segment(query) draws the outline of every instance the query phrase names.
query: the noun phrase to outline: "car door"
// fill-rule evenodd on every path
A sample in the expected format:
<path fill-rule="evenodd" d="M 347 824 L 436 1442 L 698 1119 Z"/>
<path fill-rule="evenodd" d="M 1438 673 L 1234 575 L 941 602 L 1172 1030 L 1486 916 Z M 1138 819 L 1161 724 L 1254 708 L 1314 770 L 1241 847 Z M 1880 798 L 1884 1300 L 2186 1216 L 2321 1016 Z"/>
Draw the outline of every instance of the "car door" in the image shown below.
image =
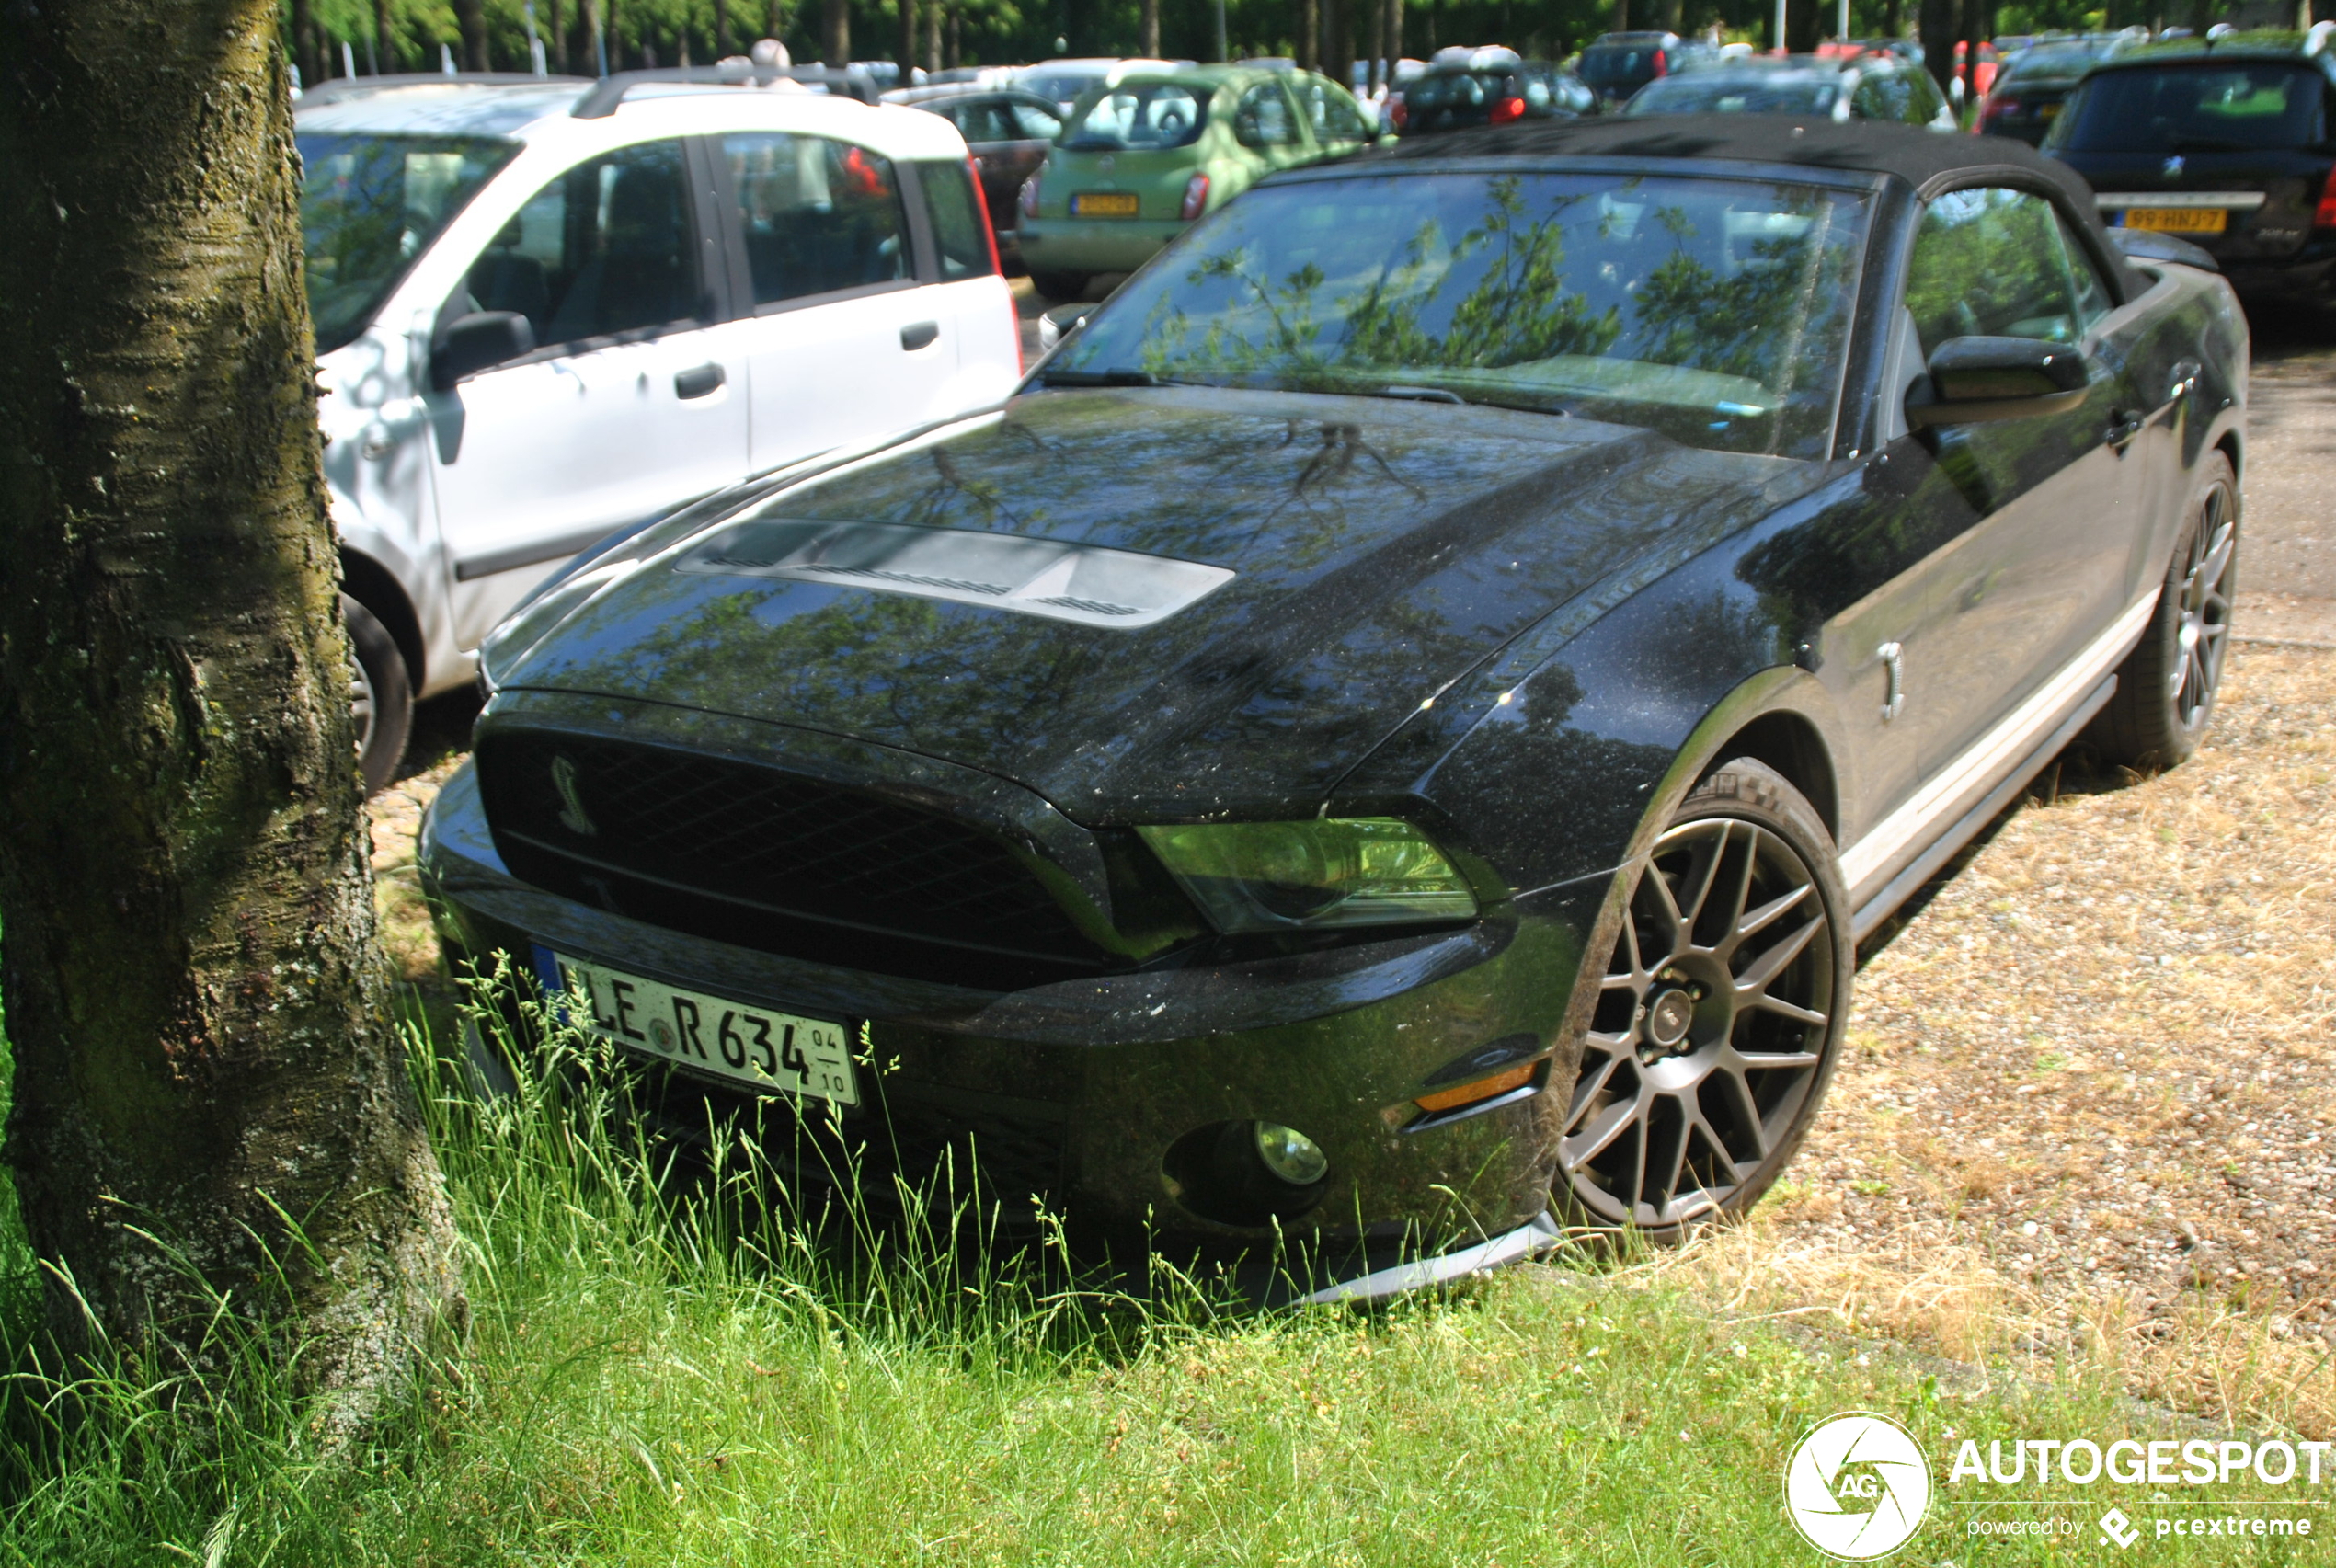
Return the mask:
<path fill-rule="evenodd" d="M 477 310 L 514 312 L 528 318 L 539 348 L 431 395 L 433 486 L 449 565 L 452 624 L 459 646 L 472 647 L 544 574 L 599 537 L 743 476 L 748 458 L 746 406 L 707 283 L 704 209 L 684 142 L 670 138 L 621 148 L 571 166 L 537 189 L 475 261 L 441 321 Z"/>
<path fill-rule="evenodd" d="M 1934 559 L 1941 613 L 1924 648 L 1908 650 L 1909 718 L 1918 731 L 1925 775 L 1949 768 L 2010 712 L 2067 669 L 2125 610 L 2124 577 L 2145 498 L 2147 457 L 2133 446 L 2144 422 L 2127 369 L 2136 312 L 2112 318 L 2109 287 L 2050 200 L 2034 191 L 1988 186 L 1942 194 L 1931 201 L 1917 233 L 1904 295 L 1925 358 L 1953 337 L 1993 336 L 2035 338 L 2082 349 L 2093 369 L 2084 401 L 2064 413 L 1938 427 L 1920 438 L 1975 521 Z"/>
<path fill-rule="evenodd" d="M 1254 177 L 1301 163 L 1310 155 L 1295 107 L 1277 79 L 1266 79 L 1251 84 L 1237 99 L 1234 121 L 1235 141 L 1257 161 Z"/>
<path fill-rule="evenodd" d="M 889 159 L 859 144 L 811 134 L 750 131 L 722 135 L 716 162 L 718 198 L 734 217 L 731 269 L 743 284 L 745 318 L 737 324 L 750 406 L 751 467 L 760 471 L 919 422 L 933 392 L 956 367 L 954 326 L 918 286 L 899 175 Z"/>
<path fill-rule="evenodd" d="M 1371 139 L 1370 127 L 1350 96 L 1326 78 L 1308 76 L 1297 79 L 1292 85 L 1318 156 L 1338 156 L 1359 149 Z"/>
<path fill-rule="evenodd" d="M 996 97 L 966 100 L 952 107 L 952 117 L 968 142 L 979 177 L 992 225 L 1007 230 L 1013 226 L 1017 195 L 1024 181 L 1036 172 L 1059 128 L 1060 120 L 1042 105 Z"/>

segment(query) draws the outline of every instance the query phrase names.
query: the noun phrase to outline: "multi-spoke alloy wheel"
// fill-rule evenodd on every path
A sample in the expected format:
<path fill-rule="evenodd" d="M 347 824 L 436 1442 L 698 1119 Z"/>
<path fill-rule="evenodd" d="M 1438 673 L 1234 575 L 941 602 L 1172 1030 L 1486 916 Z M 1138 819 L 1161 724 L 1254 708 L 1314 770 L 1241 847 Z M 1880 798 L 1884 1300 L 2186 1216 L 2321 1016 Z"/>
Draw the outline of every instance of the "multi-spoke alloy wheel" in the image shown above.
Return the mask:
<path fill-rule="evenodd" d="M 2194 752 L 2209 723 L 2227 655 L 2236 580 L 2239 515 L 2235 484 L 2227 460 L 2217 451 L 2202 459 L 2202 480 L 2173 547 L 2152 619 L 2119 672 L 2117 690 L 2087 735 L 2101 761 L 2142 770 L 2176 766 Z"/>
<path fill-rule="evenodd" d="M 1561 1182 L 1592 1222 L 1665 1232 L 1754 1201 L 1790 1156 L 1823 1093 L 1848 997 L 1849 960 L 1830 846 L 1811 807 L 1778 775 L 1756 762 L 1729 763 L 1690 796 L 1642 869 L 1605 972 L 1560 1145 Z"/>
<path fill-rule="evenodd" d="M 2232 571 L 2237 545 L 2237 521 L 2228 486 L 2211 486 L 2200 507 L 2178 568 L 2181 578 L 2177 594 L 2176 667 L 2167 679 L 2176 720 L 2186 728 L 2194 727 L 2218 686 L 2230 621 Z"/>

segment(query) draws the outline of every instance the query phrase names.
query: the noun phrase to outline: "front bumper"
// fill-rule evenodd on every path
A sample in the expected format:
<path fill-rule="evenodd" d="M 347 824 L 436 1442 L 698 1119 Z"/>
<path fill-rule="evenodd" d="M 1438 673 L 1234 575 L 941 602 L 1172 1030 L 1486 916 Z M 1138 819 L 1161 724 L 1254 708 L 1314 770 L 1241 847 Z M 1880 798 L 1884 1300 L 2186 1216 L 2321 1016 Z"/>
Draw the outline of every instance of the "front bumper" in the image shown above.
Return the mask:
<path fill-rule="evenodd" d="M 1189 225 L 1180 221 L 1024 218 L 1016 233 L 1024 264 L 1033 270 L 1099 273 L 1134 271 L 1179 235 Z"/>
<path fill-rule="evenodd" d="M 426 819 L 419 854 L 423 886 L 452 958 L 480 963 L 503 951 L 526 973 L 534 944 L 712 994 L 869 1027 L 870 1061 L 860 1067 L 863 1107 L 844 1121 L 845 1138 L 873 1150 L 951 1144 L 1010 1162 L 983 1179 L 1009 1214 L 1033 1211 L 1018 1183 L 1083 1230 L 1249 1245 L 1280 1237 L 1330 1258 L 1340 1278 L 1376 1269 L 1387 1289 L 1508 1259 L 1555 1239 L 1547 1218 L 1558 1134 L 1595 986 L 1576 987 L 1615 879 L 1605 874 L 1537 895 L 1497 921 L 1286 957 L 1095 977 L 998 992 L 840 967 L 679 933 L 549 894 L 510 876 L 487 830 L 474 768 L 466 764 L 441 791 Z M 1331 1168 L 1317 1202 L 1274 1223 L 1234 1223 L 1178 1154 L 1204 1129 L 1257 1118 L 1298 1127 L 1323 1146 Z M 1438 1070 L 1493 1043 L 1522 1039 L 1540 1059 L 1531 1083 L 1479 1109 L 1429 1117 L 1414 1102 Z M 717 1084 L 691 1084 L 698 1107 L 730 1098 Z"/>

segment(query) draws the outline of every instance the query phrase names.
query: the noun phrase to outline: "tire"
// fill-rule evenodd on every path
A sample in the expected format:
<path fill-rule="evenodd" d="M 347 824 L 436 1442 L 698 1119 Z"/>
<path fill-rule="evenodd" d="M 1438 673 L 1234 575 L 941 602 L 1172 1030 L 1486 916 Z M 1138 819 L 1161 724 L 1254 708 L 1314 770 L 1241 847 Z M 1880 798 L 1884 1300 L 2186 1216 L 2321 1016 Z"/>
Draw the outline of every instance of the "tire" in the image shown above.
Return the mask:
<path fill-rule="evenodd" d="M 1045 298 L 1059 303 L 1078 302 L 1082 297 L 1090 280 L 1086 274 L 1033 269 L 1029 274 L 1034 288 Z"/>
<path fill-rule="evenodd" d="M 2089 728 L 2088 738 L 2101 761 L 2138 772 L 2177 766 L 2195 751 L 2211 719 L 2227 650 L 2239 541 L 2239 504 L 2234 477 L 2227 457 L 2217 451 L 2205 458 L 2202 481 L 2174 543 L 2157 607 L 2140 640 L 2119 670 L 2117 692 Z"/>
<path fill-rule="evenodd" d="M 1719 766 L 1684 799 L 1640 871 L 1610 957 L 1582 979 L 1600 990 L 1560 1138 L 1554 1196 L 1574 1223 L 1676 1242 L 1699 1224 L 1750 1208 L 1792 1159 L 1822 1103 L 1846 1028 L 1855 964 L 1847 895 L 1832 839 L 1814 807 L 1780 773 L 1744 758 Z"/>
<path fill-rule="evenodd" d="M 368 797 L 378 793 L 392 782 L 405 750 L 411 726 L 413 699 L 410 678 L 402 655 L 383 623 L 361 603 L 343 593 L 341 604 L 352 650 L 351 716 L 356 737 L 358 762 Z"/>

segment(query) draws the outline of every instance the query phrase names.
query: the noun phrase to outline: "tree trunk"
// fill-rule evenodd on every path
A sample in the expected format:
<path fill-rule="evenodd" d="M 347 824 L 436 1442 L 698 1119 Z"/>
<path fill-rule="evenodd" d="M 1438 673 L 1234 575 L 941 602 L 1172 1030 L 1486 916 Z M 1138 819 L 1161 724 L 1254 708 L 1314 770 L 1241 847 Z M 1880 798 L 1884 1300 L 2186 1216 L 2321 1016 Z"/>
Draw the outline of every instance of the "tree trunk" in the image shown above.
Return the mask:
<path fill-rule="evenodd" d="M 962 24 L 963 20 L 962 6 L 956 0 L 952 0 L 948 11 L 946 67 L 955 70 L 963 64 Z"/>
<path fill-rule="evenodd" d="M 461 45 L 462 70 L 485 73 L 488 68 L 487 34 L 483 0 L 452 0 Z"/>
<path fill-rule="evenodd" d="M 1391 91 L 1396 80 L 1396 63 L 1403 55 L 1403 0 L 1385 0 L 1386 21 L 1385 54 L 1387 62 L 1386 84 Z"/>
<path fill-rule="evenodd" d="M 942 69 L 944 19 L 942 0 L 929 0 L 924 8 L 924 40 L 923 58 L 925 68 L 930 73 Z"/>
<path fill-rule="evenodd" d="M 851 55 L 849 0 L 823 0 L 822 14 L 823 62 L 832 68 L 842 68 L 850 63 Z"/>
<path fill-rule="evenodd" d="M 16 1070 L 6 1150 L 33 1246 L 71 1281 L 50 1276 L 49 1323 L 66 1351 L 92 1348 L 83 1302 L 108 1340 L 185 1349 L 218 1291 L 236 1313 L 309 1340 L 298 1367 L 342 1434 L 423 1365 L 434 1336 L 464 1316 L 449 1211 L 388 1013 L 349 715 L 349 661 L 320 463 L 291 115 L 273 0 L 57 0 L 1 9 L 0 226 L 0 980 Z"/>
<path fill-rule="evenodd" d="M 1615 0 L 1612 31 L 1621 32 L 1631 30 L 1630 9 L 1630 0 Z"/>
<path fill-rule="evenodd" d="M 1159 0 L 1141 0 L 1139 11 L 1139 41 L 1138 53 L 1146 58 L 1159 58 L 1161 54 Z"/>
<path fill-rule="evenodd" d="M 1375 90 L 1385 81 L 1385 61 L 1386 7 L 1381 0 L 1368 0 L 1371 6 L 1368 29 L 1369 66 L 1367 85 Z"/>
<path fill-rule="evenodd" d="M 568 73 L 568 40 L 564 22 L 561 0 L 547 0 L 547 29 L 545 45 L 550 72 L 565 74 Z"/>
<path fill-rule="evenodd" d="M 916 51 L 918 9 L 916 0 L 898 0 L 899 33 L 897 57 L 900 74 L 899 86 L 906 87 L 911 85 Z"/>
<path fill-rule="evenodd" d="M 380 68 L 391 73 L 397 72 L 399 56 L 391 22 L 389 0 L 373 0 L 373 23 Z"/>
<path fill-rule="evenodd" d="M 729 57 L 733 52 L 727 0 L 714 0 L 714 57 L 716 62 Z"/>
<path fill-rule="evenodd" d="M 1351 85 L 1355 52 L 1352 0 L 1326 0 L 1324 54 L 1321 70 L 1333 81 L 1343 86 Z M 1503 36 L 1510 36 L 1505 28 Z"/>
<path fill-rule="evenodd" d="M 1900 36 L 1903 24 L 1902 0 L 1885 0 L 1884 37 L 1895 39 Z"/>
<path fill-rule="evenodd" d="M 1293 59 L 1300 69 L 1313 69 L 1320 58 L 1317 52 L 1320 32 L 1319 13 L 1320 0 L 1299 0 L 1297 34 Z"/>
<path fill-rule="evenodd" d="M 1925 65 L 1942 93 L 1947 92 L 1952 71 L 1952 52 L 1958 9 L 1957 0 L 1918 0 L 1917 19 L 1918 37 L 1925 52 Z"/>

